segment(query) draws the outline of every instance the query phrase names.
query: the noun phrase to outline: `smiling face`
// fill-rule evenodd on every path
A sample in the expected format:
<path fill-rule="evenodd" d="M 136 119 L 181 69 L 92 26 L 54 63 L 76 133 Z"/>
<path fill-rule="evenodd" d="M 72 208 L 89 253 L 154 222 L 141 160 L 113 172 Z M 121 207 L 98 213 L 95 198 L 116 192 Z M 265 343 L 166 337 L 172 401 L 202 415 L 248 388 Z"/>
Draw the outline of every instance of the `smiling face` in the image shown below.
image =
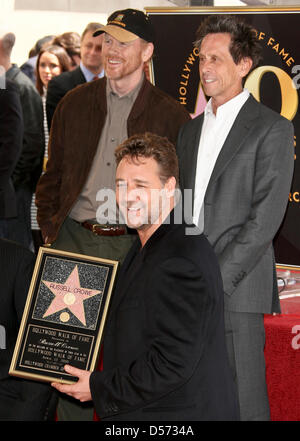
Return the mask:
<path fill-rule="evenodd" d="M 203 88 L 206 95 L 212 97 L 212 101 L 214 109 L 230 100 L 242 91 L 242 80 L 250 70 L 252 63 L 249 58 L 243 58 L 237 65 L 234 61 L 230 52 L 231 37 L 229 33 L 216 33 L 206 35 L 201 44 L 199 56 L 199 72 Z"/>
<path fill-rule="evenodd" d="M 41 56 L 39 62 L 39 75 L 42 82 L 47 89 L 49 81 L 54 77 L 61 74 L 62 70 L 59 61 L 58 57 L 55 55 L 49 52 L 44 52 Z"/>
<path fill-rule="evenodd" d="M 103 34 L 93 38 L 94 31 L 87 31 L 82 40 L 80 49 L 81 59 L 84 66 L 92 72 L 96 74 L 100 73 L 103 70 L 102 52 Z"/>
<path fill-rule="evenodd" d="M 146 240 L 156 230 L 173 207 L 173 201 L 172 196 L 175 189 L 176 181 L 174 177 L 170 178 L 164 183 L 161 181 L 158 163 L 152 158 L 140 158 L 133 160 L 126 155 L 120 162 L 117 168 L 116 175 L 116 197 L 119 208 L 128 226 L 137 230 L 143 244 Z"/>
<path fill-rule="evenodd" d="M 111 85 L 114 90 L 119 87 L 123 88 L 125 84 L 126 93 L 133 89 L 139 82 L 143 73 L 144 63 L 151 58 L 153 51 L 153 43 L 148 43 L 139 38 L 132 41 L 124 43 L 117 40 L 108 34 L 104 34 L 103 49 L 103 57 L 105 73 L 110 82 Z"/>

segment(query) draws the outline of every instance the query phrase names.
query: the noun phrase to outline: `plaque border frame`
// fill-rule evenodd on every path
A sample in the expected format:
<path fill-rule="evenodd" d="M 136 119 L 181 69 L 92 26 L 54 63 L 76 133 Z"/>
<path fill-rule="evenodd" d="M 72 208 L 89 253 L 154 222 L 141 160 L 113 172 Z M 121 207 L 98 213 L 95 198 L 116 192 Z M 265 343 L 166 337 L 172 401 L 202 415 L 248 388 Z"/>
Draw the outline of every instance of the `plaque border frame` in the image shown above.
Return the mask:
<path fill-rule="evenodd" d="M 46 382 L 54 382 L 68 384 L 72 384 L 76 381 L 45 374 L 37 374 L 18 369 L 21 362 L 20 354 L 22 353 L 23 347 L 26 342 L 25 334 L 32 323 L 30 319 L 29 314 L 33 304 L 36 300 L 38 295 L 37 284 L 38 280 L 40 279 L 46 263 L 45 255 L 49 255 L 71 261 L 75 259 L 84 263 L 92 263 L 100 266 L 104 264 L 111 268 L 111 275 L 103 294 L 103 299 L 104 305 L 101 317 L 98 317 L 98 323 L 100 320 L 99 328 L 95 336 L 95 344 L 90 364 L 89 370 L 94 371 L 98 359 L 99 351 L 108 310 L 119 264 L 118 261 L 96 257 L 45 247 L 40 247 L 36 260 L 21 321 L 19 330 L 9 370 L 9 375 L 27 379 L 36 380 Z M 60 375 L 70 376 L 67 372 Z M 68 332 L 65 328 L 61 328 L 63 332 Z M 54 327 L 59 328 L 57 324 Z M 45 329 L 47 327 L 45 322 Z M 36 324 L 35 326 L 42 326 Z"/>

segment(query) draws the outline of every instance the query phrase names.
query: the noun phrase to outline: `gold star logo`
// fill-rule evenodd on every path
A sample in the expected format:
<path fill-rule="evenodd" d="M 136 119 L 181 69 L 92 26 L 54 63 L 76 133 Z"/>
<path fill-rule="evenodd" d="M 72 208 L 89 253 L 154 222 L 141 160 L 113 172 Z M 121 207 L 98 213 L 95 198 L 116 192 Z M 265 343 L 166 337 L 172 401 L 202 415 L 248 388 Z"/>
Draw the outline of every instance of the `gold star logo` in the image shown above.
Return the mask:
<path fill-rule="evenodd" d="M 86 321 L 83 301 L 101 293 L 103 291 L 84 288 L 81 287 L 79 277 L 77 264 L 64 284 L 46 281 L 42 281 L 51 291 L 55 296 L 47 310 L 43 316 L 43 318 L 67 308 L 82 323 L 86 326 Z M 61 321 L 66 322 L 70 319 L 69 313 L 63 312 L 60 316 Z"/>

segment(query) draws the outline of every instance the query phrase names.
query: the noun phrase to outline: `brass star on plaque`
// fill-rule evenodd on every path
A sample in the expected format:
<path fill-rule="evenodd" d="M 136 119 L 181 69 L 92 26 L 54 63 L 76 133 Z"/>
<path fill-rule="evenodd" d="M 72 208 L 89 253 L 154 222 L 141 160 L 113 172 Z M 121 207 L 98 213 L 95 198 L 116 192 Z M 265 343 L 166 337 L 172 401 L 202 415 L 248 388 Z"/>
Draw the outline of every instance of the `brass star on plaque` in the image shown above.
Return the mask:
<path fill-rule="evenodd" d="M 55 296 L 43 317 L 46 317 L 67 308 L 82 323 L 86 326 L 86 320 L 83 301 L 101 293 L 103 291 L 91 289 L 81 287 L 79 277 L 77 264 L 64 284 L 54 282 L 44 281 L 43 282 L 51 291 Z M 67 312 L 63 312 L 60 317 L 62 322 L 67 322 L 70 317 Z"/>

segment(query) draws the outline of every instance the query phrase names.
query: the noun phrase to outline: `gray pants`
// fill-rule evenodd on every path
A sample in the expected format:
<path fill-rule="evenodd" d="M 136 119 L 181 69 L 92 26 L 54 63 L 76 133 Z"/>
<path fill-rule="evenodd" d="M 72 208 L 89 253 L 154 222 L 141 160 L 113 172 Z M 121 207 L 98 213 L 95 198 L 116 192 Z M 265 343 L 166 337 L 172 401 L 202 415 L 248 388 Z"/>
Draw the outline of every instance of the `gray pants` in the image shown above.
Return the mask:
<path fill-rule="evenodd" d="M 237 386 L 239 398 L 240 410 L 240 416 L 242 421 L 261 421 L 270 420 L 270 415 L 266 381 L 265 368 L 264 348 L 265 342 L 265 334 L 263 314 L 249 313 L 242 313 L 225 311 L 225 321 L 226 341 L 230 363 Z"/>
<path fill-rule="evenodd" d="M 70 218 L 67 218 L 62 226 L 57 239 L 50 247 L 76 253 L 113 260 L 117 260 L 122 264 L 136 236 L 131 234 L 120 236 L 97 236 Z M 58 421 L 89 421 L 93 420 L 93 405 L 91 402 L 87 403 L 82 403 L 64 394 L 59 394 L 57 413 Z"/>

